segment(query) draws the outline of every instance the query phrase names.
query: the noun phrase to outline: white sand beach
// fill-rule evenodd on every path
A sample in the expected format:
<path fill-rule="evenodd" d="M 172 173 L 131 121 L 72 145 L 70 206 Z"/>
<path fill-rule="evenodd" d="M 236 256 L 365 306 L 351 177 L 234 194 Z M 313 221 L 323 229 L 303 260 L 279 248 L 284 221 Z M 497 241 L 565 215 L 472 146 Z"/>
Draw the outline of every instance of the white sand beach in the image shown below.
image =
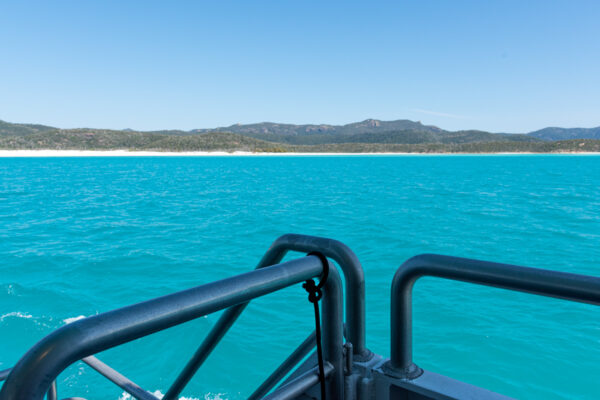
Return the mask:
<path fill-rule="evenodd" d="M 220 151 L 208 152 L 204 151 L 192 152 L 131 151 L 127 150 L 21 150 L 0 150 L 0 158 L 7 158 L 22 157 L 20 158 L 35 157 L 114 157 L 167 156 L 165 157 L 174 156 L 198 157 L 209 156 L 357 156 L 388 155 L 425 156 L 444 155 L 448 156 L 457 155 L 532 155 L 536 154 L 541 155 L 547 154 L 564 155 L 600 155 L 600 152 L 564 152 L 544 153 L 522 152 L 476 153 L 316 153 L 276 152 L 272 153 L 266 152 L 256 152 L 238 151 L 228 152 Z"/>

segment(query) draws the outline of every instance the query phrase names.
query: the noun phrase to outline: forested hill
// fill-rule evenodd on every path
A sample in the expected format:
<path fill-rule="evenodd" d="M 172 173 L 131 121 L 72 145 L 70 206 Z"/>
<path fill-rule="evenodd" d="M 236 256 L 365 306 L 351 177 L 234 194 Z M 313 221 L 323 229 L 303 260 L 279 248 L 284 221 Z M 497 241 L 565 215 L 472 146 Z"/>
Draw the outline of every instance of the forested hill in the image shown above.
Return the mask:
<path fill-rule="evenodd" d="M 544 140 L 559 140 L 582 139 L 600 139 L 600 127 L 592 128 L 565 128 L 549 127 L 537 131 L 531 132 L 527 135 Z"/>
<path fill-rule="evenodd" d="M 402 131 L 431 132 L 436 133 L 445 131 L 437 127 L 424 125 L 419 122 L 407 120 L 384 121 L 368 119 L 363 121 L 344 125 L 312 124 L 299 125 L 289 124 L 283 124 L 267 122 L 252 124 L 237 124 L 226 127 L 222 127 L 213 129 L 198 129 L 191 131 L 196 133 L 215 131 L 225 131 L 247 135 L 270 135 L 293 136 L 303 136 L 324 134 L 335 135 L 350 135 L 391 131 Z"/>
<path fill-rule="evenodd" d="M 56 130 L 57 128 L 42 125 L 30 124 L 26 124 L 10 123 L 0 120 L 0 136 L 12 135 L 13 136 L 20 136 L 42 132 Z"/>
<path fill-rule="evenodd" d="M 277 152 L 286 151 L 276 144 L 236 134 L 224 132 L 212 132 L 204 134 L 184 135 L 149 132 L 125 131 L 90 129 L 71 129 L 69 130 L 53 130 L 34 133 L 27 135 L 0 135 L 0 149 L 16 150 L 21 149 L 85 150 L 113 150 L 117 149 L 159 151 L 240 151 L 263 152 Z"/>
<path fill-rule="evenodd" d="M 364 121 L 343 125 L 300 125 L 269 123 L 270 122 L 244 125 L 239 124 L 215 129 L 199 129 L 192 131 L 198 133 L 220 131 L 236 133 L 267 141 L 298 145 L 317 145 L 343 143 L 378 143 L 401 144 L 438 143 L 463 143 L 505 141 L 536 141 L 540 139 L 524 135 L 515 135 L 497 134 L 474 130 L 458 131 L 454 132 L 408 120 L 384 121 L 369 119 Z"/>
<path fill-rule="evenodd" d="M 43 125 L 11 123 L 0 121 L 0 149 L 38 149 L 109 150 L 114 149 L 172 151 L 238 151 L 271 152 L 424 152 L 561 152 L 600 151 L 600 140 L 582 140 L 548 141 L 547 137 L 530 134 L 500 134 L 474 130 L 458 131 L 446 131 L 440 128 L 406 120 L 391 121 L 366 120 L 361 122 L 344 125 L 299 125 L 266 123 L 246 125 L 236 125 L 222 128 L 186 131 L 178 130 L 168 130 L 144 132 L 129 129 L 113 130 L 88 128 L 72 129 L 61 129 Z"/>

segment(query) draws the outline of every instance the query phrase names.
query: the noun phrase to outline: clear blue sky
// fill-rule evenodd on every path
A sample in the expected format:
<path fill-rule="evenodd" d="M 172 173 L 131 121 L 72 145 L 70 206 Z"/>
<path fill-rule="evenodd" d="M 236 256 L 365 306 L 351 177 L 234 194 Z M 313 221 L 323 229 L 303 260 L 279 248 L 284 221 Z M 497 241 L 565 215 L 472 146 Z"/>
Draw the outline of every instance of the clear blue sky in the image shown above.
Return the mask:
<path fill-rule="evenodd" d="M 243 1 L 137 1 L 0 1 L 0 119 L 15 122 L 36 122 L 62 127 L 91 127 L 149 129 L 175 128 L 188 129 L 267 121 L 298 123 L 346 123 L 368 118 L 417 120 L 449 129 L 479 128 L 492 131 L 523 132 L 549 126 L 600 126 L 600 1 L 519 1 L 408 1 L 380 2 Z"/>

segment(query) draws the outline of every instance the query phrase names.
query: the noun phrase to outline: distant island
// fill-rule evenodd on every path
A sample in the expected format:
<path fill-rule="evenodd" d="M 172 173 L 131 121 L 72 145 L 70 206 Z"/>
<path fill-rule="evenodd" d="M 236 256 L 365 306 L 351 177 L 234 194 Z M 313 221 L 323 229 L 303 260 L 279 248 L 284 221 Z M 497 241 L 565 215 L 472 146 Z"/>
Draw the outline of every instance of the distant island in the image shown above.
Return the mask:
<path fill-rule="evenodd" d="M 125 130 L 111 130 L 91 128 L 65 129 L 42 125 L 4 122 L 0 120 L 0 150 L 112 150 L 178 152 L 218 152 L 295 153 L 547 153 L 600 152 L 600 128 L 547 128 L 524 134 L 493 133 L 478 130 L 450 131 L 408 120 L 384 121 L 369 119 L 364 121 L 345 125 L 301 125 L 270 123 L 236 125 L 212 129 L 145 131 Z"/>

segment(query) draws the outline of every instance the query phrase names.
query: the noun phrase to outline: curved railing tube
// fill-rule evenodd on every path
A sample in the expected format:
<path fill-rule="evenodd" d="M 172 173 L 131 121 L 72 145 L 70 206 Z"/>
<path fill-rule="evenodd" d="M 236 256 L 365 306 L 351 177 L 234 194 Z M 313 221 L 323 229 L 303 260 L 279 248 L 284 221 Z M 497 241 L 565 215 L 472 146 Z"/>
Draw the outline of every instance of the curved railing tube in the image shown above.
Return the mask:
<path fill-rule="evenodd" d="M 366 317 L 365 300 L 365 283 L 363 269 L 356 255 L 345 245 L 337 240 L 296 234 L 286 234 L 275 240 L 263 257 L 256 268 L 260 269 L 280 262 L 288 251 L 306 252 L 319 252 L 338 263 L 344 274 L 346 289 L 346 316 L 347 340 L 353 344 L 354 358 L 359 361 L 366 361 L 372 357 L 371 352 L 365 346 L 365 321 Z M 247 303 L 228 308 L 213 327 L 179 375 L 165 395 L 163 400 L 176 400 L 183 389 L 246 307 Z"/>
<path fill-rule="evenodd" d="M 343 294 L 341 280 L 337 270 L 330 262 L 328 276 L 323 289 L 321 322 L 323 335 L 322 338 L 323 357 L 325 361 L 330 363 L 333 367 L 332 377 L 326 381 L 327 398 L 344 400 L 344 365 L 343 346 L 344 342 L 343 331 L 344 327 L 343 318 Z"/>
<path fill-rule="evenodd" d="M 346 300 L 345 321 L 347 329 L 347 341 L 352 342 L 355 358 L 362 361 L 373 355 L 366 347 L 365 329 L 366 323 L 365 290 L 365 281 L 362 265 L 352 250 L 342 242 L 332 239 L 296 234 L 286 234 L 275 240 L 259 264 L 258 268 L 279 262 L 288 251 L 305 252 L 319 252 L 336 262 L 340 267 L 344 275 L 346 288 Z"/>
<path fill-rule="evenodd" d="M 11 371 L 10 367 L 9 369 L 1 370 L 0 373 L 0 382 L 1 382 L 7 378 Z"/>
<path fill-rule="evenodd" d="M 397 377 L 412 379 L 420 375 L 422 371 L 413 363 L 412 354 L 412 288 L 417 279 L 424 276 L 430 276 L 490 286 L 579 302 L 600 305 L 600 278 L 561 272 L 447 256 L 429 254 L 425 254 L 408 259 L 397 271 L 393 280 L 391 294 L 391 348 L 390 361 L 384 366 L 388 373 Z"/>
<path fill-rule="evenodd" d="M 250 300 L 321 275 L 323 270 L 321 260 L 315 256 L 308 256 L 302 258 L 243 274 L 176 293 L 83 319 L 61 327 L 40 341 L 26 353 L 12 369 L 0 392 L 0 400 L 42 400 L 50 385 L 63 370 L 73 363 L 83 358 L 119 345 L 191 320 Z M 326 294 L 327 298 L 323 298 L 324 328 L 324 342 L 334 344 L 339 341 L 341 350 L 342 323 L 341 318 L 341 299 L 334 299 Z M 326 355 L 337 370 L 337 364 L 343 364 L 342 360 L 336 361 L 336 350 L 331 350 L 332 353 Z M 327 292 L 335 294 L 335 272 L 334 279 L 328 279 Z M 330 314 L 339 308 L 340 317 Z M 338 306 L 333 306 L 331 302 L 338 302 Z M 328 323 L 328 319 L 340 319 Z M 339 333 L 334 329 L 339 324 Z"/>

